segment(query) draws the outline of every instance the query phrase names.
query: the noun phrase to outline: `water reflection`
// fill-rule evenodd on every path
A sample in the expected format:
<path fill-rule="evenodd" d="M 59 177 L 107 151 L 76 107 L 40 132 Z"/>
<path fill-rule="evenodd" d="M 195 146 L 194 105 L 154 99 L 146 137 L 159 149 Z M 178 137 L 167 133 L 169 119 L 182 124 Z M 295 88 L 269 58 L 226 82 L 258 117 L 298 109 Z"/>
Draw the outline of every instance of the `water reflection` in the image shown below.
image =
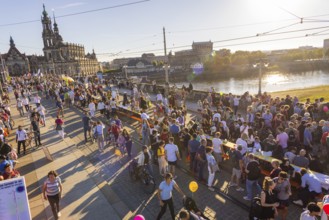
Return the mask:
<path fill-rule="evenodd" d="M 271 92 L 288 90 L 293 89 L 297 89 L 325 85 L 329 84 L 329 71 L 313 71 L 315 72 L 294 73 L 290 73 L 286 74 L 278 72 L 272 72 L 264 74 L 262 80 L 262 91 Z M 202 90 L 207 91 L 213 86 L 217 92 L 224 92 L 226 93 L 231 92 L 235 94 L 241 94 L 247 91 L 253 94 L 258 94 L 258 77 L 251 78 L 241 79 L 231 78 L 227 80 L 216 82 L 193 82 L 193 87 L 198 90 Z M 180 87 L 184 84 L 188 87 L 188 83 L 176 83 L 177 86 Z"/>
<path fill-rule="evenodd" d="M 273 74 L 268 74 L 263 77 L 263 82 L 269 84 L 275 85 L 280 84 L 282 84 L 286 82 L 287 78 L 285 75 L 278 72 L 274 72 Z"/>

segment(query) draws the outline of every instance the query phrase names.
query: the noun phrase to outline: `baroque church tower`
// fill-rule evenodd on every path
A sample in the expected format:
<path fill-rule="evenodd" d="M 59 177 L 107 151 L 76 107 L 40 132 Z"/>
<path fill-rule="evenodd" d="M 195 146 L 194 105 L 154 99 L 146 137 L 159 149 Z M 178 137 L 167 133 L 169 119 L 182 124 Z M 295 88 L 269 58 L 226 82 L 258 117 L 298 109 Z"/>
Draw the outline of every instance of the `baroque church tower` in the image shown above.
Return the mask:
<path fill-rule="evenodd" d="M 52 23 L 51 19 L 45 9 L 45 5 L 43 5 L 43 11 L 41 19 L 43 27 L 42 36 L 44 47 L 43 49 L 44 55 L 47 61 L 52 61 L 53 59 L 52 49 L 54 49 L 55 38 L 54 37 L 54 32 L 52 28 Z"/>
<path fill-rule="evenodd" d="M 43 73 L 56 74 L 64 74 L 72 76 L 76 75 L 81 76 L 85 76 L 95 74 L 101 69 L 94 51 L 86 54 L 84 46 L 79 44 L 63 42 L 63 39 L 59 32 L 59 29 L 54 14 L 53 17 L 53 23 L 45 8 L 44 4 L 41 17 L 42 29 L 43 50 L 44 56 L 30 55 L 21 54 L 15 45 L 14 40 L 10 36 L 10 48 L 7 54 L 3 55 L 5 61 L 10 75 L 19 75 L 24 74 L 29 71 L 37 72 L 39 68 Z"/>

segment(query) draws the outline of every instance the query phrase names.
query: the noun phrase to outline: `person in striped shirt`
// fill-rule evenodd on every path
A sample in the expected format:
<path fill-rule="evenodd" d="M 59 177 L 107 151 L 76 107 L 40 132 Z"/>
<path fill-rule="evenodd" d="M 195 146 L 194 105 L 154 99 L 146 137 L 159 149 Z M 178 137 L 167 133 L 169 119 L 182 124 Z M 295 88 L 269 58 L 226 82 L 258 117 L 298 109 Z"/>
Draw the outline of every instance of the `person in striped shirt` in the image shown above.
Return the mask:
<path fill-rule="evenodd" d="M 57 173 L 57 172 L 52 170 L 52 171 L 49 172 L 47 176 L 48 177 L 44 183 L 43 188 L 43 196 L 45 200 L 48 200 L 50 205 L 55 219 L 57 220 L 61 215 L 59 207 L 59 202 L 61 198 L 62 191 L 62 187 L 61 180 Z"/>

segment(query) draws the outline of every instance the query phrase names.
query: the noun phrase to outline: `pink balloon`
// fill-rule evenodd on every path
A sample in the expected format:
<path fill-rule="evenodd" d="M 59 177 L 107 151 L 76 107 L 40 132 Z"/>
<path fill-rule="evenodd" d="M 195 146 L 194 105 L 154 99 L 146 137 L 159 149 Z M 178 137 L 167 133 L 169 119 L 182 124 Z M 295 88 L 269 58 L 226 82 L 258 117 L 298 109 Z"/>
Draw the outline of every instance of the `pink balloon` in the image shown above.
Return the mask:
<path fill-rule="evenodd" d="M 324 106 L 323 109 L 324 112 L 327 112 L 329 110 L 328 106 Z"/>
<path fill-rule="evenodd" d="M 143 215 L 136 215 L 133 220 L 145 220 L 145 219 Z"/>

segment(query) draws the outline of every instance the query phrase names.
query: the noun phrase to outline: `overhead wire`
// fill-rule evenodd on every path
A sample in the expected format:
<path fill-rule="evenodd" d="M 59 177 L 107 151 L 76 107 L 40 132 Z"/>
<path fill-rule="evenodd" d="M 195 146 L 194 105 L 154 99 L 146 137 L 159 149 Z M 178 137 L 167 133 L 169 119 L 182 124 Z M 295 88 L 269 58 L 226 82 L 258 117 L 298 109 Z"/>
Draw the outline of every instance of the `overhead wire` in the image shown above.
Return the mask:
<path fill-rule="evenodd" d="M 115 8 L 124 7 L 128 6 L 133 5 L 144 3 L 152 0 L 141 0 L 139 1 L 138 1 L 127 3 L 111 6 L 95 9 L 84 11 L 73 13 L 57 16 L 56 17 L 56 18 L 60 18 L 73 16 L 90 13 L 106 10 Z M 29 23 L 40 22 L 39 18 L 38 20 L 33 20 L 17 22 L 4 24 L 0 24 L 0 27 L 11 26 L 25 24 Z"/>
<path fill-rule="evenodd" d="M 256 34 L 259 35 L 265 35 L 273 32 L 279 30 L 294 26 L 298 24 L 300 24 L 300 22 L 296 22 L 298 23 L 295 23 L 281 27 L 274 29 L 273 30 L 264 32 L 260 34 Z"/>
<path fill-rule="evenodd" d="M 116 8 L 128 6 L 142 3 L 147 2 L 152 0 L 141 0 L 139 1 L 138 1 L 127 3 L 122 4 L 113 6 L 105 7 L 97 9 L 93 9 L 91 10 L 85 11 L 74 13 L 58 16 L 55 18 L 61 18 L 66 17 L 79 15 L 89 13 L 100 11 Z"/>
<path fill-rule="evenodd" d="M 329 33 L 324 34 L 310 35 L 299 36 L 291 37 L 290 37 L 274 39 L 267 40 L 261 41 L 248 42 L 233 44 L 224 45 L 216 46 L 216 48 L 230 47 L 235 46 L 245 45 L 252 44 L 262 43 L 269 42 L 280 41 L 284 40 L 288 40 L 302 38 L 309 37 L 320 36 L 329 35 Z"/>

